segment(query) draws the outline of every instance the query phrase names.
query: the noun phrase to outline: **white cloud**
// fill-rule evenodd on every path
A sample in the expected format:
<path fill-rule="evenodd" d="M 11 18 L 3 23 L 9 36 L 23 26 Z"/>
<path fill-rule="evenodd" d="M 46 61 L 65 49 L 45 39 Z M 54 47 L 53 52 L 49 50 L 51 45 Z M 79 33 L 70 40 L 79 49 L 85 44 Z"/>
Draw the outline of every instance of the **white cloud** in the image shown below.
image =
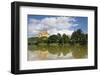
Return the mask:
<path fill-rule="evenodd" d="M 61 30 L 59 31 L 55 29 L 51 29 L 53 30 L 49 30 L 48 33 L 51 35 L 59 33 L 62 35 L 65 33 L 65 34 L 70 35 L 74 32 L 71 30 Z"/>
<path fill-rule="evenodd" d="M 29 37 L 33 36 L 37 36 L 39 32 L 44 31 L 46 31 L 47 30 L 50 35 L 60 33 L 62 34 L 65 33 L 68 35 L 71 35 L 74 30 L 68 30 L 72 27 L 76 27 L 79 25 L 74 23 L 76 21 L 75 18 L 71 17 L 46 17 L 41 20 L 39 20 L 33 19 L 33 18 L 29 20 L 28 25 L 28 35 Z"/>

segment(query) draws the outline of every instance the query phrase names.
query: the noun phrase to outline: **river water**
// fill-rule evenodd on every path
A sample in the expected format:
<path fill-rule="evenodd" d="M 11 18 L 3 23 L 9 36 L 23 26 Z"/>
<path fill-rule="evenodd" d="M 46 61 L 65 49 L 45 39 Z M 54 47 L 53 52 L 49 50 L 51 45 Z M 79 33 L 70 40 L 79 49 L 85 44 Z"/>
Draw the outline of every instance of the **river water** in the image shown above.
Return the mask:
<path fill-rule="evenodd" d="M 68 59 L 83 59 L 88 57 L 88 53 L 87 46 L 85 45 L 29 45 L 28 50 L 28 54 L 27 52 L 28 56 L 27 54 L 28 58 L 28 61 L 39 60 L 53 60 Z"/>

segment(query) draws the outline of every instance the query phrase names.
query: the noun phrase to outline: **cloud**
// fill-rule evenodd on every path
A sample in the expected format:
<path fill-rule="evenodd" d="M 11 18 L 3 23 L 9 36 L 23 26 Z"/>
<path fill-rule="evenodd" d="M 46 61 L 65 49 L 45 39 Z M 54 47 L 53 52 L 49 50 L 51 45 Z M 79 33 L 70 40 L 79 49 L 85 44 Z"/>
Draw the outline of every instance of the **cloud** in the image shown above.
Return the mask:
<path fill-rule="evenodd" d="M 76 27 L 79 25 L 75 23 L 76 21 L 74 17 L 46 17 L 40 20 L 41 19 L 35 19 L 33 18 L 29 19 L 28 26 L 28 37 L 35 36 L 37 36 L 39 32 L 45 31 L 49 31 L 48 32 L 50 35 L 60 33 L 62 34 L 65 33 L 68 35 L 71 35 L 74 30 L 70 30 L 71 27 Z"/>
<path fill-rule="evenodd" d="M 65 34 L 70 35 L 74 32 L 71 30 L 64 30 L 64 29 L 59 31 L 55 29 L 51 29 L 53 30 L 49 30 L 48 33 L 51 35 L 55 34 L 60 33 L 61 35 L 65 33 Z"/>

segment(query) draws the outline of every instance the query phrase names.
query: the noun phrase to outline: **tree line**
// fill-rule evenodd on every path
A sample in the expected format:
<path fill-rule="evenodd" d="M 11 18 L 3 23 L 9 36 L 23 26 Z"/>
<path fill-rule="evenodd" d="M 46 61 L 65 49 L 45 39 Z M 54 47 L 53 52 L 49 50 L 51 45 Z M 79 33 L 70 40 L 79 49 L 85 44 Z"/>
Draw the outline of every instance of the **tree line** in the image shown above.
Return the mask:
<path fill-rule="evenodd" d="M 37 45 L 41 43 L 45 43 L 49 45 L 50 44 L 57 44 L 61 45 L 66 44 L 77 44 L 75 43 L 79 44 L 83 44 L 81 45 L 87 44 L 87 37 L 88 37 L 86 33 L 85 35 L 81 29 L 77 29 L 77 30 L 73 32 L 71 36 L 69 36 L 65 34 L 61 35 L 59 32 L 57 35 L 51 35 L 48 37 L 39 37 L 41 38 L 37 37 L 28 38 L 28 45 L 34 44 Z"/>

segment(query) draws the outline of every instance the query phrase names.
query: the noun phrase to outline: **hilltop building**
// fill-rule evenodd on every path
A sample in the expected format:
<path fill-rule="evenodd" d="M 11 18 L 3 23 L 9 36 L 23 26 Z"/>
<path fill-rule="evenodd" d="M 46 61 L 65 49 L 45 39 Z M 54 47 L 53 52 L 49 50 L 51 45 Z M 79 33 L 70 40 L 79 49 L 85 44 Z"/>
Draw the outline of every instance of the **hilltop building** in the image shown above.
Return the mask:
<path fill-rule="evenodd" d="M 48 37 L 49 35 L 47 31 L 44 31 L 39 33 L 39 37 Z"/>

